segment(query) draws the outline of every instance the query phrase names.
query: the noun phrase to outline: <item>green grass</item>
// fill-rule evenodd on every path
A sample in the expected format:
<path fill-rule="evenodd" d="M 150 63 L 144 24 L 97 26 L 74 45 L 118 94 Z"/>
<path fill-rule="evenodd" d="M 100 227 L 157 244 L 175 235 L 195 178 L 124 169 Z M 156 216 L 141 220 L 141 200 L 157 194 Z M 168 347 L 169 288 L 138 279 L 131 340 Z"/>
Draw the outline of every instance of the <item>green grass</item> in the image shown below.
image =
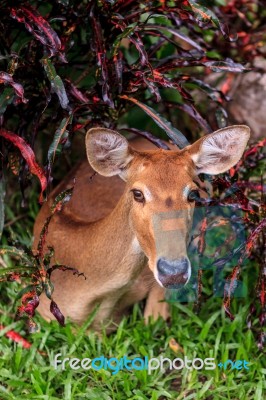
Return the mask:
<path fill-rule="evenodd" d="M 47 400 L 60 399 L 121 400 L 205 399 L 259 400 L 264 398 L 266 366 L 265 355 L 257 348 L 255 334 L 245 326 L 250 299 L 238 299 L 233 301 L 232 306 L 236 319 L 232 322 L 225 317 L 222 307 L 222 299 L 211 297 L 211 278 L 207 278 L 204 294 L 209 299 L 204 302 L 200 314 L 196 315 L 193 311 L 193 304 L 183 305 L 179 303 L 172 304 L 172 319 L 169 324 L 160 319 L 156 322 L 151 321 L 149 325 L 144 324 L 140 306 L 136 304 L 130 316 L 122 321 L 116 332 L 108 336 L 103 332 L 101 337 L 90 331 L 91 316 L 80 328 L 69 323 L 62 328 L 55 322 L 50 324 L 38 317 L 37 320 L 41 328 L 40 332 L 27 336 L 23 321 L 14 322 L 14 299 L 20 287 L 17 283 L 4 283 L 0 285 L 1 295 L 0 323 L 8 329 L 14 329 L 33 343 L 31 349 L 25 349 L 11 341 L 4 335 L 5 331 L 0 331 L 0 399 L 40 399 Z M 111 370 L 71 370 L 69 366 L 64 370 L 55 370 L 52 363 L 56 353 L 62 353 L 64 357 L 92 358 L 101 356 L 122 358 L 125 354 L 129 357 L 166 357 L 172 359 L 177 358 L 215 358 L 216 364 L 227 359 L 236 360 L 248 360 L 250 370 L 192 370 L 184 369 L 180 371 L 154 371 L 149 375 L 147 371 L 121 371 L 114 375 Z M 25 243 L 30 240 L 30 231 L 36 210 L 32 210 L 26 225 L 23 219 L 13 225 L 13 229 L 19 239 Z M 183 349 L 184 353 L 175 353 L 168 344 L 173 337 Z M 250 292 L 254 292 L 245 272 L 245 281 Z M 254 320 L 255 331 L 259 327 L 258 320 Z M 8 217 L 12 219 L 11 210 L 7 209 Z M 11 260 L 5 259 L 8 263 L 12 264 Z"/>
<path fill-rule="evenodd" d="M 223 314 L 218 299 L 215 301 L 209 300 L 204 306 L 201 316 L 196 316 L 191 309 L 191 305 L 187 306 L 177 304 L 173 306 L 171 323 L 167 324 L 161 320 L 144 325 L 139 306 L 135 306 L 130 317 L 122 321 L 116 333 L 107 336 L 103 333 L 101 338 L 89 330 L 90 318 L 79 328 L 68 323 L 63 329 L 55 322 L 50 324 L 38 318 L 41 328 L 40 332 L 27 337 L 33 344 L 30 350 L 22 349 L 20 345 L 12 343 L 0 332 L 1 339 L 0 350 L 1 354 L 0 365 L 0 399 L 7 399 L 98 399 L 153 399 L 251 399 L 258 400 L 263 398 L 262 394 L 264 382 L 263 377 L 266 372 L 265 357 L 257 348 L 252 332 L 246 328 L 245 318 L 248 306 L 241 306 L 234 322 L 230 322 Z M 157 370 L 148 375 L 147 371 L 120 371 L 114 376 L 111 371 L 105 370 L 74 371 L 69 368 L 55 370 L 52 363 L 56 353 L 62 353 L 64 357 L 93 358 L 102 355 L 107 357 L 140 356 L 156 357 L 161 355 L 173 359 L 177 357 L 183 358 L 185 354 L 189 359 L 196 357 L 205 358 L 214 357 L 217 364 L 221 361 L 243 359 L 249 361 L 249 370 L 235 370 L 221 371 L 218 367 L 214 370 L 189 370 L 161 372 Z M 24 336 L 22 321 L 14 322 L 9 316 L 10 308 L 5 304 L 2 308 L 1 323 L 8 328 L 17 330 Z M 184 353 L 174 353 L 168 343 L 172 337 L 183 347 Z M 16 293 L 10 288 L 2 290 L 12 297 Z"/>

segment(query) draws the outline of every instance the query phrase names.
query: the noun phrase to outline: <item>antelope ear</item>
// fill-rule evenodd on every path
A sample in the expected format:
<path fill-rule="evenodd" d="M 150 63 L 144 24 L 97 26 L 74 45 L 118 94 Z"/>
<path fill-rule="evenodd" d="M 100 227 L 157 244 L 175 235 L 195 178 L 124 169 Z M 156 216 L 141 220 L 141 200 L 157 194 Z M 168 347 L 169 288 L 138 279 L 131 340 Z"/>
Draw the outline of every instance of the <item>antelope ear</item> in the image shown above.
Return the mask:
<path fill-rule="evenodd" d="M 186 149 L 189 153 L 197 169 L 197 173 L 216 174 L 222 173 L 228 170 L 238 162 L 242 156 L 250 136 L 250 127 L 243 125 L 236 125 L 223 128 L 205 136 L 197 141 Z"/>
<path fill-rule="evenodd" d="M 87 133 L 85 141 L 87 157 L 89 162 L 95 171 L 104 176 L 120 175 L 122 179 L 125 179 L 125 169 L 134 156 L 130 154 L 128 142 L 124 137 L 117 132 L 112 130 L 100 127 L 90 129 Z"/>

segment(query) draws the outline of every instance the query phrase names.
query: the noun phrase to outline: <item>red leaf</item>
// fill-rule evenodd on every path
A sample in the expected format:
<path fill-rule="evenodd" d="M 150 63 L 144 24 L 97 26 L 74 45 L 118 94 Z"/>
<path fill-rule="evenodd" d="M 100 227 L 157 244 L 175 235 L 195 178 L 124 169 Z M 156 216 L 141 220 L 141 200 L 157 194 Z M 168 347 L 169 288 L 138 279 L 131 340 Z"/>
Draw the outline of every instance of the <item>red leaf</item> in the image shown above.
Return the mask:
<path fill-rule="evenodd" d="M 250 255 L 251 251 L 257 240 L 262 231 L 266 229 L 266 218 L 263 218 L 260 222 L 252 232 L 246 241 L 245 255 L 248 257 Z"/>
<path fill-rule="evenodd" d="M 89 103 L 90 101 L 90 99 L 75 86 L 71 81 L 66 79 L 65 81 L 68 83 L 69 89 L 69 93 L 76 99 L 82 103 Z"/>
<path fill-rule="evenodd" d="M 110 86 L 110 82 L 108 69 L 107 62 L 107 56 L 103 36 L 102 32 L 102 28 L 98 19 L 94 12 L 94 7 L 92 7 L 90 14 L 92 29 L 95 40 L 95 44 L 97 57 L 97 64 L 100 68 L 101 72 L 101 80 L 99 80 L 99 84 L 101 85 L 102 89 L 102 96 L 103 100 L 109 107 L 114 108 L 114 103 L 112 97 Z"/>
<path fill-rule="evenodd" d="M 156 101 L 157 103 L 161 101 L 161 96 L 158 88 L 155 83 L 151 80 L 145 78 L 145 76 L 143 76 L 143 79 L 149 89 L 151 93 L 155 95 Z"/>
<path fill-rule="evenodd" d="M 162 31 L 166 31 L 177 37 L 181 41 L 186 43 L 197 50 L 202 53 L 204 52 L 200 45 L 189 37 L 178 31 L 174 28 L 170 26 L 153 24 L 145 24 L 143 27 L 144 30 L 149 29 L 149 30 L 154 29 L 155 31 L 159 31 L 161 33 Z"/>
<path fill-rule="evenodd" d="M 238 265 L 233 268 L 233 270 L 231 274 L 227 279 L 226 286 L 225 284 L 224 291 L 224 300 L 223 304 L 225 312 L 232 322 L 235 318 L 233 314 L 231 313 L 230 308 L 231 300 L 234 292 L 237 286 L 237 279 L 240 272 L 240 266 Z"/>
<path fill-rule="evenodd" d="M 37 10 L 28 5 L 25 7 L 23 6 L 11 9 L 11 16 L 19 22 L 24 24 L 27 30 L 38 40 L 43 44 L 48 47 L 51 56 L 58 54 L 61 55 L 61 61 L 66 61 L 63 54 L 60 52 L 61 48 L 61 42 L 56 32 L 52 29 L 50 25 L 41 15 Z"/>
<path fill-rule="evenodd" d="M 262 139 L 262 140 L 255 144 L 247 150 L 244 154 L 242 158 L 237 164 L 235 167 L 231 168 L 230 172 L 230 176 L 233 176 L 239 169 L 243 164 L 244 160 L 250 156 L 255 154 L 261 150 L 259 149 L 265 146 L 266 146 L 266 139 Z"/>
<path fill-rule="evenodd" d="M 30 343 L 25 339 L 18 333 L 13 330 L 10 330 L 4 335 L 13 341 L 17 343 L 21 343 L 22 347 L 27 349 L 31 347 L 31 343 Z M 4 329 L 4 328 L 1 324 L 0 326 L 0 330 Z"/>
<path fill-rule="evenodd" d="M 86 275 L 85 277 L 84 273 L 79 272 L 78 269 L 64 265 L 60 265 L 56 264 L 58 265 L 54 265 L 47 269 L 47 274 L 49 277 L 50 278 L 52 272 L 56 270 L 59 270 L 65 272 L 65 271 L 69 271 L 73 272 L 73 275 L 83 276 L 86 281 Z"/>
<path fill-rule="evenodd" d="M 266 146 L 266 139 L 263 139 L 257 143 L 245 152 L 243 157 L 246 158 L 249 156 L 253 154 L 256 154 L 260 149 L 262 147 Z"/>
<path fill-rule="evenodd" d="M 34 291 L 34 295 L 33 295 L 31 300 L 24 306 L 24 312 L 31 317 L 33 317 L 35 314 L 35 309 L 38 307 L 39 303 L 39 297 Z"/>
<path fill-rule="evenodd" d="M 74 132 L 78 131 L 84 128 L 86 128 L 84 127 L 88 124 L 87 123 L 83 124 L 78 123 L 76 124 L 75 124 L 72 130 Z"/>
<path fill-rule="evenodd" d="M 200 233 L 198 247 L 199 254 L 201 254 L 202 255 L 205 250 L 206 246 L 205 235 L 207 228 L 207 218 L 205 217 L 202 222 L 200 229 Z"/>
<path fill-rule="evenodd" d="M 116 56 L 115 54 L 113 59 L 115 68 L 116 76 L 118 87 L 118 93 L 121 94 L 122 92 L 122 81 L 123 67 L 123 63 L 122 61 L 123 55 L 121 51 L 120 50 Z"/>
<path fill-rule="evenodd" d="M 135 34 L 136 38 L 135 38 L 131 36 L 128 38 L 135 46 L 139 53 L 140 57 L 140 62 L 142 66 L 147 65 L 149 66 L 148 56 L 143 43 L 140 36 L 136 31 Z"/>
<path fill-rule="evenodd" d="M 140 73 L 138 70 L 135 74 L 136 77 L 142 77 L 142 78 L 147 85 L 151 91 L 151 92 L 156 94 L 154 88 L 154 86 L 157 90 L 157 86 L 155 86 L 155 84 L 159 84 L 161 86 L 165 88 L 172 88 L 178 91 L 182 96 L 185 100 L 193 101 L 193 99 L 189 93 L 185 91 L 185 89 L 177 82 L 168 78 L 163 75 L 156 69 L 152 70 L 152 74 L 146 77 L 144 73 Z M 158 102 L 158 94 L 160 98 L 160 96 L 159 92 L 156 96 Z"/>
<path fill-rule="evenodd" d="M 18 83 L 14 82 L 14 81 L 11 75 L 5 72 L 0 72 L 0 83 L 3 83 L 11 85 L 15 91 L 16 95 L 20 98 L 23 103 L 27 103 L 28 101 L 24 96 L 24 90 L 22 85 Z"/>
<path fill-rule="evenodd" d="M 41 193 L 39 198 L 39 202 L 42 203 L 43 201 L 43 193 L 47 186 L 47 180 L 45 174 L 43 170 L 36 161 L 34 152 L 30 146 L 26 143 L 24 139 L 17 135 L 12 132 L 8 131 L 4 129 L 0 129 L 0 136 L 4 137 L 5 139 L 10 141 L 15 146 L 20 150 L 22 156 L 26 161 L 30 171 L 32 174 L 37 176 L 40 182 L 41 186 Z"/>
<path fill-rule="evenodd" d="M 52 300 L 50 306 L 50 310 L 51 312 L 55 317 L 59 323 L 60 325 L 64 326 L 65 324 L 65 317 L 64 317 L 56 303 Z"/>
<path fill-rule="evenodd" d="M 33 291 L 26 292 L 22 297 L 21 301 L 22 305 L 18 307 L 16 317 L 20 319 L 25 313 L 30 320 L 35 315 L 35 311 L 39 304 L 39 297 L 36 293 L 35 290 L 31 290 Z"/>
<path fill-rule="evenodd" d="M 242 64 L 234 62 L 234 61 L 228 58 L 227 58 L 223 61 L 206 61 L 201 64 L 208 67 L 214 72 L 221 72 L 225 71 L 236 72 L 243 72 L 244 70 L 248 70 L 248 68 L 245 68 Z"/>
<path fill-rule="evenodd" d="M 210 59 L 206 57 L 204 57 L 198 60 L 180 59 L 176 59 L 172 61 L 167 58 L 165 60 L 161 60 L 157 67 L 157 71 L 162 72 L 168 72 L 173 69 L 184 67 L 188 67 L 205 66 L 209 68 L 215 72 L 241 72 L 250 70 L 242 65 L 243 64 L 235 63 L 232 59 L 227 58 L 223 61 L 215 61 Z"/>

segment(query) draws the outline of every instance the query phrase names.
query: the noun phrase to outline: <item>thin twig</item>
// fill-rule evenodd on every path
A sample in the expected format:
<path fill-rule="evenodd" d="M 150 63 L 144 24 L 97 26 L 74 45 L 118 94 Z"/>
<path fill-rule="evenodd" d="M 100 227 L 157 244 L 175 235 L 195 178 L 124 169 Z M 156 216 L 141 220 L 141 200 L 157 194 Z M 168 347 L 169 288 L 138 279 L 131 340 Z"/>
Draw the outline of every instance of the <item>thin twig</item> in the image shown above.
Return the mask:
<path fill-rule="evenodd" d="M 12 220 L 8 222 L 5 225 L 4 223 L 4 228 L 5 228 L 9 227 L 15 223 L 19 220 L 27 216 L 28 214 L 26 213 L 24 214 L 22 214 L 18 216 Z"/>

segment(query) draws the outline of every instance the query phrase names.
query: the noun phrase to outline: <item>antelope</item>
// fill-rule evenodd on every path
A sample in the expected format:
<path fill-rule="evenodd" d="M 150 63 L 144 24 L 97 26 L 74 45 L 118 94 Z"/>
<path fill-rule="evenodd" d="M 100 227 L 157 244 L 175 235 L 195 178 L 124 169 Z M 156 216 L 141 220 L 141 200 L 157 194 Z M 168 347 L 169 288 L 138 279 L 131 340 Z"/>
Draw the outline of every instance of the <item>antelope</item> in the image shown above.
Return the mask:
<path fill-rule="evenodd" d="M 87 132 L 85 142 L 88 161 L 81 162 L 51 194 L 40 210 L 34 228 L 34 247 L 36 248 L 40 232 L 46 219 L 50 214 L 50 207 L 56 195 L 73 184 L 73 176 L 77 177 L 73 196 L 62 212 L 55 215 L 50 224 L 46 244 L 54 248 L 54 262 L 77 268 L 87 279 L 75 276 L 72 272 L 53 271 L 52 282 L 55 288 L 53 297 L 64 315 L 70 318 L 73 322 L 82 323 L 99 303 L 99 308 L 92 326 L 96 330 L 100 330 L 103 324 L 117 325 L 129 306 L 146 298 L 144 317 L 147 322 L 149 315 L 156 319 L 160 315 L 165 319 L 169 317 L 168 303 L 163 301 L 166 288 L 177 289 L 187 284 L 190 278 L 192 268 L 187 255 L 187 243 L 195 206 L 195 193 L 198 189 L 196 178 L 199 173 L 214 174 L 224 173 L 240 160 L 250 136 L 250 128 L 244 125 L 237 125 L 224 128 L 202 137 L 193 144 L 181 150 L 171 144 L 170 150 L 159 149 L 141 137 L 129 143 L 126 138 L 117 132 L 103 127 L 94 127 Z M 49 300 L 42 294 L 38 310 L 43 317 L 48 320 L 54 319 L 49 309 Z M 178 215 L 182 210 L 182 218 Z"/>

